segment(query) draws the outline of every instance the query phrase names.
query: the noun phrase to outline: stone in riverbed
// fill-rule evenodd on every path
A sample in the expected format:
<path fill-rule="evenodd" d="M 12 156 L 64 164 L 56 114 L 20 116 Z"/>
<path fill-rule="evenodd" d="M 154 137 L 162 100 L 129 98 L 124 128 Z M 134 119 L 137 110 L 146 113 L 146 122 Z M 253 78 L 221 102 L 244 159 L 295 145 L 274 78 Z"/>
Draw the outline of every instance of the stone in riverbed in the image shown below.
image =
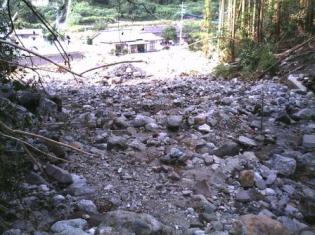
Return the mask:
<path fill-rule="evenodd" d="M 172 235 L 174 234 L 171 228 L 163 224 L 157 220 L 152 216 L 148 214 L 142 213 L 143 214 L 126 211 L 120 210 L 116 210 L 118 211 L 113 211 L 106 213 L 104 217 L 104 221 L 98 226 L 97 231 L 101 231 L 103 227 L 108 227 L 108 226 L 112 227 L 116 232 L 122 232 L 119 234 L 128 234 L 151 235 Z"/>
<path fill-rule="evenodd" d="M 255 174 L 253 170 L 244 170 L 240 172 L 240 182 L 241 186 L 246 187 L 252 187 L 254 185 L 255 179 Z"/>
<path fill-rule="evenodd" d="M 107 150 L 112 150 L 114 149 L 119 150 L 123 150 L 127 149 L 128 145 L 127 144 L 127 139 L 123 137 L 117 136 L 113 136 L 115 135 L 111 136 L 110 136 L 107 141 Z"/>
<path fill-rule="evenodd" d="M 275 154 L 275 158 L 273 160 L 271 165 L 274 170 L 278 171 L 278 173 L 285 176 L 289 176 L 293 174 L 294 174 L 296 167 L 296 160 L 292 158 L 285 157 L 281 155 L 277 154 Z"/>
<path fill-rule="evenodd" d="M 242 145 L 246 146 L 247 147 L 255 147 L 257 146 L 256 142 L 252 139 L 244 136 L 240 136 L 238 139 L 238 142 Z"/>
<path fill-rule="evenodd" d="M 240 149 L 239 145 L 237 143 L 230 141 L 228 141 L 228 142 L 224 144 L 220 147 L 217 149 L 213 151 L 213 154 L 219 157 L 232 156 L 234 156 L 238 154 Z"/>
<path fill-rule="evenodd" d="M 152 118 L 144 115 L 138 114 L 135 118 L 132 123 L 134 127 L 142 127 L 150 123 L 155 123 L 155 120 Z"/>
<path fill-rule="evenodd" d="M 33 92 L 31 91 L 21 90 L 17 92 L 16 96 L 18 103 L 26 108 L 30 111 L 34 113 L 38 107 L 40 102 L 41 95 L 38 93 Z"/>
<path fill-rule="evenodd" d="M 292 115 L 292 118 L 296 120 L 315 120 L 315 110 L 310 108 L 307 108 L 303 109 Z"/>
<path fill-rule="evenodd" d="M 72 229 L 74 228 L 81 229 L 85 229 L 87 226 L 87 221 L 83 219 L 77 218 L 79 219 L 74 219 L 59 221 L 55 223 L 51 226 L 51 231 L 55 233 L 60 233 L 66 230 Z"/>
<path fill-rule="evenodd" d="M 179 115 L 172 115 L 167 118 L 167 127 L 170 129 L 174 130 L 178 129 L 182 125 L 183 117 Z"/>
<path fill-rule="evenodd" d="M 95 193 L 95 189 L 90 186 L 87 184 L 87 180 L 83 177 L 78 175 L 72 174 L 73 183 L 66 188 L 66 192 L 72 194 L 70 195 L 79 196 L 91 195 Z"/>
<path fill-rule="evenodd" d="M 315 135 L 304 135 L 303 138 L 303 147 L 308 148 L 306 149 L 311 149 L 315 148 Z"/>
<path fill-rule="evenodd" d="M 78 208 L 82 211 L 86 212 L 87 213 L 96 214 L 98 213 L 97 208 L 93 201 L 84 199 L 80 200 L 77 204 Z"/>
<path fill-rule="evenodd" d="M 211 132 L 211 129 L 209 125 L 205 124 L 204 124 L 200 126 L 199 125 L 198 129 L 200 132 L 207 133 Z"/>
<path fill-rule="evenodd" d="M 56 180 L 60 183 L 65 184 L 69 184 L 73 183 L 73 180 L 70 173 L 63 169 L 57 166 L 51 164 L 47 164 L 45 170 L 47 174 L 48 175 Z"/>
<path fill-rule="evenodd" d="M 235 199 L 238 201 L 243 202 L 247 202 L 251 200 L 250 192 L 247 190 L 241 190 L 237 192 L 235 196 Z"/>
<path fill-rule="evenodd" d="M 247 214 L 240 217 L 240 220 L 236 222 L 235 223 L 233 227 L 233 234 L 236 235 L 289 235 L 289 233 L 287 229 L 279 222 L 268 217 L 264 216 L 255 215 L 251 214 Z"/>
<path fill-rule="evenodd" d="M 161 157 L 160 160 L 162 163 L 169 164 L 181 164 L 185 163 L 186 159 L 186 154 L 184 150 L 177 148 L 174 147 L 170 149 L 169 153 Z"/>

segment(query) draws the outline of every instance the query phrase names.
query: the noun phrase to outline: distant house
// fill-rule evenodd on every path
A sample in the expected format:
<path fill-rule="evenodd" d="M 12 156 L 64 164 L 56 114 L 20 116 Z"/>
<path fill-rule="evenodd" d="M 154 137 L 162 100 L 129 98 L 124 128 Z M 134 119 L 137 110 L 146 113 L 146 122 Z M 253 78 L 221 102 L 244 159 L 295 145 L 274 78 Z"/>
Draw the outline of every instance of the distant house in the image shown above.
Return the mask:
<path fill-rule="evenodd" d="M 24 39 L 28 39 L 35 40 L 39 38 L 42 39 L 43 37 L 43 33 L 41 29 L 17 29 L 16 31 L 16 35 L 21 38 Z"/>
<path fill-rule="evenodd" d="M 17 29 L 15 34 L 12 34 L 12 39 L 16 41 L 17 41 L 21 40 L 25 46 L 29 48 L 36 49 L 42 46 L 45 42 L 42 30 L 40 29 Z"/>
<path fill-rule="evenodd" d="M 129 29 L 124 30 L 114 30 L 104 31 L 99 34 L 94 40 L 95 43 L 102 44 L 106 44 L 113 45 L 113 49 L 114 49 L 116 54 L 135 53 L 140 53 L 156 51 L 161 49 L 161 43 L 164 39 L 151 33 L 147 33 L 140 31 L 136 31 Z"/>
<path fill-rule="evenodd" d="M 49 0 L 33 0 L 31 1 L 32 5 L 33 5 L 37 7 L 41 7 L 46 6 L 49 4 Z"/>

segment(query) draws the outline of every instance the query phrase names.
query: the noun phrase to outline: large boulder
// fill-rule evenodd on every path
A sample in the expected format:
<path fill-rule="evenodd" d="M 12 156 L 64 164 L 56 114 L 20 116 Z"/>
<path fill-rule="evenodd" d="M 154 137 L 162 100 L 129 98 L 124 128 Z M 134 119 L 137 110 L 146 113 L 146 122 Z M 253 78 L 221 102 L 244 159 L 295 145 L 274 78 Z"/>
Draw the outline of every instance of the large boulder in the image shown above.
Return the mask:
<path fill-rule="evenodd" d="M 152 216 L 148 214 L 142 214 L 126 211 L 120 210 L 112 211 L 105 214 L 104 221 L 99 225 L 97 230 L 97 234 L 99 234 L 103 227 L 109 227 L 107 226 L 113 227 L 115 231 L 120 232 L 120 234 L 124 234 L 147 235 L 172 235 L 174 234 L 171 228 L 163 224 L 156 219 Z"/>
<path fill-rule="evenodd" d="M 289 235 L 289 233 L 287 229 L 279 222 L 268 217 L 264 216 L 249 214 L 240 217 L 240 220 L 235 223 L 234 226 L 234 230 L 232 234 L 235 235 Z"/>

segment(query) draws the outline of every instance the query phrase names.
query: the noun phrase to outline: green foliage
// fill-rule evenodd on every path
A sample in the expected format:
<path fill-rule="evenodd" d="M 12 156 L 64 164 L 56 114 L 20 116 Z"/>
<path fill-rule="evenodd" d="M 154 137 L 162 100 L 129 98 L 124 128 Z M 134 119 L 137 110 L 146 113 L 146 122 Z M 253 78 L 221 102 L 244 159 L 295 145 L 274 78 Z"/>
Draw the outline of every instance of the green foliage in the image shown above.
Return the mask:
<path fill-rule="evenodd" d="M 162 33 L 162 37 L 167 41 L 172 41 L 170 40 L 176 41 L 177 37 L 177 35 L 176 28 L 173 26 L 169 26 L 165 28 Z"/>
<path fill-rule="evenodd" d="M 221 64 L 217 65 L 214 69 L 214 72 L 215 76 L 220 77 L 218 76 L 222 76 L 224 78 L 229 78 L 233 71 L 231 67 L 231 66 L 223 64 Z"/>
<path fill-rule="evenodd" d="M 262 71 L 270 68 L 275 65 L 276 61 L 276 59 L 273 53 L 273 48 L 268 44 L 259 45 L 256 43 L 250 40 L 244 40 L 241 44 L 241 48 L 239 58 L 240 56 L 240 65 L 242 66 L 242 70 L 245 72 L 252 72 L 258 69 L 258 70 L 262 70 Z M 275 72 L 277 68 L 275 66 L 271 72 Z"/>
<path fill-rule="evenodd" d="M 14 70 L 14 67 L 9 63 L 11 62 L 16 58 L 17 54 L 13 47 L 4 44 L 0 44 L 0 80 L 3 81 L 8 73 L 9 73 Z M 0 37 L 4 39 L 7 39 L 8 34 L 10 30 L 10 25 L 8 17 L 5 11 L 1 9 L 0 10 Z"/>

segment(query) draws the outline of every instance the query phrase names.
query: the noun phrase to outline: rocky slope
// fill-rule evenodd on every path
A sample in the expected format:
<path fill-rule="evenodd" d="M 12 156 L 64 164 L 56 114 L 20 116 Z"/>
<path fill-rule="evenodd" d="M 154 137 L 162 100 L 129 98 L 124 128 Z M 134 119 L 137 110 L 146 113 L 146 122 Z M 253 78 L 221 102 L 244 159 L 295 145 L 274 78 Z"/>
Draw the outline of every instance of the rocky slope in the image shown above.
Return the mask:
<path fill-rule="evenodd" d="M 30 173 L 28 184 L 22 184 L 25 194 L 20 202 L 12 202 L 11 215 L 15 213 L 13 229 L 4 234 L 26 234 L 36 231 L 44 231 L 33 234 L 99 234 L 221 234 L 314 234 L 315 200 L 315 101 L 314 94 L 296 89 L 290 89 L 276 78 L 250 83 L 234 79 L 228 81 L 205 76 L 153 81 L 142 80 L 134 84 L 121 84 L 109 87 L 93 79 L 78 83 L 74 81 L 55 81 L 50 87 L 51 91 L 59 95 L 63 101 L 63 112 L 52 115 L 40 125 L 41 134 L 83 149 L 95 155 L 91 156 L 80 155 L 52 146 L 41 146 L 57 156 L 67 159 L 72 163 L 51 162 L 44 168 L 50 182 L 45 182 L 38 172 Z M 28 217 L 21 213 L 25 207 L 33 211 Z"/>

